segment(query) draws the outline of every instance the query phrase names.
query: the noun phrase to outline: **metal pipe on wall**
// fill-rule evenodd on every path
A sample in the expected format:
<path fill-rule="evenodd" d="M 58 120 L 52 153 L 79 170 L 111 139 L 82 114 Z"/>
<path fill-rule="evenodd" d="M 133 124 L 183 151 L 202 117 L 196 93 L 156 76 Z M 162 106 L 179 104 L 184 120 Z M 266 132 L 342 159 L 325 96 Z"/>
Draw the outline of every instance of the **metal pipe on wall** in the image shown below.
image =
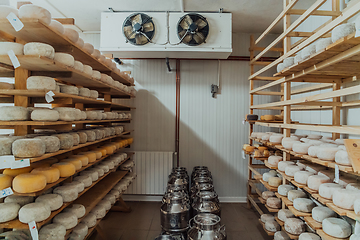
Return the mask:
<path fill-rule="evenodd" d="M 181 166 L 180 165 L 179 156 L 179 142 L 180 122 L 180 79 L 181 81 L 180 74 L 180 59 L 176 59 L 176 114 L 175 136 L 175 149 L 177 160 L 177 167 Z"/>

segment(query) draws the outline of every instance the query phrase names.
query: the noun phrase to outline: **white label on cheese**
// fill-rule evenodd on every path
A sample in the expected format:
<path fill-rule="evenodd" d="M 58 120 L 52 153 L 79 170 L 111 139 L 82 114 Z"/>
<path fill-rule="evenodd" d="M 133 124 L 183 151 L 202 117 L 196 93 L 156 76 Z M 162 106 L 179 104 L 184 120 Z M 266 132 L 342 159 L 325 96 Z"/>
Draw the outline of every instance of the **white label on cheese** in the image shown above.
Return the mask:
<path fill-rule="evenodd" d="M 15 69 L 19 67 L 20 67 L 20 63 L 13 50 L 12 49 L 8 51 L 8 55 L 11 61 L 13 66 Z"/>
<path fill-rule="evenodd" d="M 12 191 L 11 187 L 7 187 L 9 188 L 6 188 L 0 191 L 0 198 L 2 198 L 6 197 L 10 195 L 13 195 L 13 189 Z"/>
<path fill-rule="evenodd" d="M 10 168 L 12 167 L 12 163 L 15 161 L 15 157 L 12 155 L 2 155 L 4 156 L 0 156 L 0 169 Z"/>
<path fill-rule="evenodd" d="M 39 240 L 38 230 L 37 229 L 36 223 L 37 222 L 33 221 L 29 223 L 28 222 L 30 232 L 33 240 Z"/>
<path fill-rule="evenodd" d="M 20 31 L 24 26 L 24 25 L 18 17 L 12 12 L 7 16 L 7 18 L 8 20 L 15 30 L 16 31 Z"/>
<path fill-rule="evenodd" d="M 30 166 L 30 159 L 21 159 L 23 160 L 18 160 L 13 162 L 11 168 L 12 169 L 24 168 Z"/>
<path fill-rule="evenodd" d="M 244 150 L 243 152 L 242 150 L 242 158 L 245 159 L 246 159 L 245 154 Z"/>
<path fill-rule="evenodd" d="M 50 91 L 45 94 L 45 98 L 48 103 L 55 101 L 54 100 L 53 96 L 56 95 L 51 91 Z"/>
<path fill-rule="evenodd" d="M 339 183 L 339 167 L 336 163 L 335 166 L 335 176 L 334 181 L 335 183 Z"/>

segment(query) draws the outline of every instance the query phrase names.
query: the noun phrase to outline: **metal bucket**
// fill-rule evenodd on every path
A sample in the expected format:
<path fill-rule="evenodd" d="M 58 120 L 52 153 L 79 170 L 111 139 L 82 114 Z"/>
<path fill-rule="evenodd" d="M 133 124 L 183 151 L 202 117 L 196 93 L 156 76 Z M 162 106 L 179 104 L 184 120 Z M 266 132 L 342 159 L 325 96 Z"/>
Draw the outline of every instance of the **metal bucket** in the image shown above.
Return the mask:
<path fill-rule="evenodd" d="M 172 193 L 168 193 L 166 197 L 166 201 L 162 205 L 160 210 L 161 222 L 161 226 L 164 231 L 170 232 L 180 232 L 186 230 L 188 226 L 188 222 L 190 218 L 190 206 L 185 194 L 181 192 L 176 192 Z"/>
<path fill-rule="evenodd" d="M 197 215 L 192 219 L 189 221 L 190 228 L 188 232 L 188 239 L 191 240 L 226 240 L 227 238 L 224 224 L 222 227 L 220 224 L 220 217 L 216 215 L 212 214 L 202 213 L 198 215 Z"/>

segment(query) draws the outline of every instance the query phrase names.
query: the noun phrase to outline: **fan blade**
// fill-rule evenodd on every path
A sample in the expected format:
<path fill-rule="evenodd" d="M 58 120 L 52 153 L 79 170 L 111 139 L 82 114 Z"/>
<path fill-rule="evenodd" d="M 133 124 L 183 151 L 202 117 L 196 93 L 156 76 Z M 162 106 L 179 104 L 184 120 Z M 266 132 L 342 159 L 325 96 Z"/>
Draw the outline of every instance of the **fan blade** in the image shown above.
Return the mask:
<path fill-rule="evenodd" d="M 194 39 L 198 44 L 203 43 L 205 39 L 202 33 L 196 32 L 193 36 Z"/>
<path fill-rule="evenodd" d="M 182 30 L 182 31 L 178 33 L 178 34 L 180 38 L 181 39 L 187 32 L 187 30 Z"/>
<path fill-rule="evenodd" d="M 198 28 L 199 30 L 207 26 L 207 22 L 206 22 L 200 18 L 194 23 L 198 26 Z"/>
<path fill-rule="evenodd" d="M 152 23 L 151 22 L 149 23 L 145 23 L 143 26 L 143 31 L 145 32 L 149 32 L 154 31 L 154 27 Z"/>
<path fill-rule="evenodd" d="M 193 35 L 189 34 L 183 38 L 182 42 L 187 43 L 188 43 L 192 40 L 192 36 Z"/>
<path fill-rule="evenodd" d="M 141 14 L 139 14 L 132 17 L 132 26 L 133 26 L 137 23 L 139 23 L 141 26 L 142 22 Z"/>
<path fill-rule="evenodd" d="M 187 30 L 193 22 L 192 19 L 188 16 L 190 15 L 186 15 L 180 23 L 180 25 L 182 28 Z"/>
<path fill-rule="evenodd" d="M 125 26 L 123 30 L 124 30 L 124 32 L 125 36 L 129 39 L 133 39 L 135 37 L 132 26 Z"/>
<path fill-rule="evenodd" d="M 135 38 L 136 40 L 136 44 L 139 45 L 143 45 L 148 42 L 147 38 L 141 34 L 137 34 Z"/>

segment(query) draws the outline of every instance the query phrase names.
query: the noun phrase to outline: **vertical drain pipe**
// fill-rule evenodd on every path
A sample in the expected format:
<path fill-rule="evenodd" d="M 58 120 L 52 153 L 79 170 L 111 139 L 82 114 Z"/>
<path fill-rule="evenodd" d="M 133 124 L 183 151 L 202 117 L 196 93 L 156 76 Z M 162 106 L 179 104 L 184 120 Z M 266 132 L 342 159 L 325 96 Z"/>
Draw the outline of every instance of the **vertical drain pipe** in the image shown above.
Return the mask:
<path fill-rule="evenodd" d="M 181 166 L 180 165 L 179 156 L 179 138 L 180 120 L 180 60 L 178 59 L 176 59 L 176 117 L 175 136 L 175 150 L 177 158 L 177 167 Z"/>

